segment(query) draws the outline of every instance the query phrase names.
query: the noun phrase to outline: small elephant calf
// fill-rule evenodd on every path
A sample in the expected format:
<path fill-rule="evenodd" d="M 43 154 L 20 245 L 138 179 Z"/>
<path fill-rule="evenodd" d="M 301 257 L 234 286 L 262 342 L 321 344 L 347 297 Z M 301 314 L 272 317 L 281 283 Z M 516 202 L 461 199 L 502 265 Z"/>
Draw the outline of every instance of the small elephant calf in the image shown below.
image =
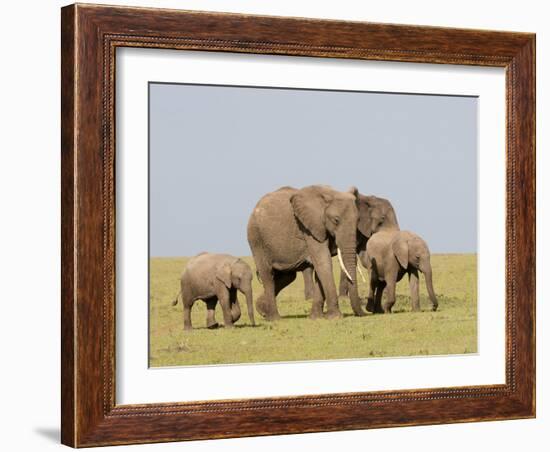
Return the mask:
<path fill-rule="evenodd" d="M 184 330 L 192 330 L 191 310 L 195 300 L 202 299 L 207 304 L 207 315 L 206 324 L 207 328 L 216 328 L 218 325 L 215 319 L 215 308 L 218 300 L 222 308 L 225 328 L 230 328 L 240 317 L 241 313 L 237 295 L 237 289 L 246 296 L 248 314 L 251 324 L 255 326 L 252 291 L 252 271 L 249 265 L 241 259 L 225 254 L 202 253 L 190 259 L 181 277 L 181 290 L 172 304 L 176 305 L 181 294 L 184 318 Z"/>
<path fill-rule="evenodd" d="M 433 288 L 432 279 L 432 270 L 430 260 L 430 253 L 426 242 L 419 236 L 409 231 L 393 230 L 377 232 L 370 237 L 367 243 L 366 252 L 361 254 L 360 258 L 364 266 L 370 270 L 370 288 L 367 307 L 368 311 L 378 313 L 382 312 L 390 313 L 395 301 L 395 291 L 396 283 L 401 280 L 406 272 L 409 276 L 409 280 L 413 311 L 420 311 L 419 292 L 419 278 L 418 271 L 424 273 L 427 288 L 433 311 L 437 310 L 438 304 Z M 384 288 L 388 289 L 385 302 L 381 304 Z"/>

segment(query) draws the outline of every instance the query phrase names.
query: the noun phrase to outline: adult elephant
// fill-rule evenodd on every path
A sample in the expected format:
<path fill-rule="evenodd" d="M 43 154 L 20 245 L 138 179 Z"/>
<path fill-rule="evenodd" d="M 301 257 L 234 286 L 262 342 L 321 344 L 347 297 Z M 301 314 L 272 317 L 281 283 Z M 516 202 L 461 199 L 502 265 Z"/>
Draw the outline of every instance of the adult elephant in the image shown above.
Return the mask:
<path fill-rule="evenodd" d="M 385 230 L 400 230 L 395 211 L 390 201 L 384 198 L 370 195 L 364 195 L 357 193 L 357 204 L 359 216 L 357 230 L 357 253 L 361 259 L 366 251 L 367 244 L 369 239 L 374 233 Z M 348 295 L 349 289 L 349 285 L 347 279 L 340 275 L 339 294 L 341 296 Z M 366 309 L 370 311 L 370 304 Z"/>
<path fill-rule="evenodd" d="M 374 196 L 367 196 L 355 191 L 356 202 L 358 213 L 356 248 L 357 255 L 361 256 L 365 253 L 368 239 L 373 234 L 381 230 L 399 230 L 397 218 L 392 204 L 386 199 Z M 313 273 L 309 268 L 303 271 L 305 299 L 309 299 L 313 297 Z M 341 270 L 338 294 L 341 296 L 348 296 L 350 285 L 349 280 L 343 271 Z M 370 311 L 370 304 L 366 309 Z"/>
<path fill-rule="evenodd" d="M 356 275 L 357 256 L 356 251 L 356 234 L 358 217 L 356 193 L 357 189 L 353 188 L 350 192 L 340 192 L 326 186 L 315 185 L 300 189 L 285 187 L 266 195 L 260 199 L 249 219 L 247 234 L 259 277 L 264 287 L 264 293 L 256 300 L 256 307 L 259 313 L 269 320 L 275 320 L 280 318 L 276 302 L 276 295 L 296 278 L 296 272 L 312 267 L 315 273 L 313 302 L 310 318 L 316 319 L 323 316 L 324 302 L 327 306 L 326 318 L 341 318 L 332 267 L 332 256 L 338 255 L 340 267 L 350 281 L 350 298 L 354 313 L 359 316 L 365 315 L 357 292 Z"/>

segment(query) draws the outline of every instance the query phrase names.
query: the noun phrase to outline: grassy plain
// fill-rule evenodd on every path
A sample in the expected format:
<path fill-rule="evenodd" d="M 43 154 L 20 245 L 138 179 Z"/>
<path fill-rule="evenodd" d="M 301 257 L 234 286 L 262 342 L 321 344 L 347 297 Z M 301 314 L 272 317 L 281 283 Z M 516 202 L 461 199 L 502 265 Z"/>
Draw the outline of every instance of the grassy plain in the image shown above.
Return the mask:
<path fill-rule="evenodd" d="M 339 303 L 345 318 L 338 320 L 312 320 L 308 318 L 312 302 L 303 299 L 303 278 L 299 274 L 296 281 L 282 291 L 278 298 L 279 311 L 283 319 L 277 322 L 267 322 L 256 312 L 256 328 L 250 325 L 243 296 L 239 294 L 242 316 L 232 330 L 221 328 L 212 331 L 205 328 L 206 308 L 202 301 L 196 301 L 192 312 L 193 332 L 184 332 L 181 301 L 175 308 L 171 303 L 179 290 L 179 278 L 188 258 L 151 258 L 150 263 L 150 349 L 149 362 L 151 367 L 262 362 L 317 360 L 423 355 L 460 354 L 477 352 L 477 259 L 475 254 L 450 254 L 446 255 L 432 255 L 434 286 L 439 302 L 438 312 L 431 312 L 422 275 L 420 293 L 422 312 L 411 312 L 408 284 L 406 276 L 397 286 L 397 301 L 392 315 L 369 315 L 363 318 L 353 317 L 348 298 L 342 298 Z M 366 299 L 368 284 L 359 280 L 359 294 Z M 255 299 L 262 292 L 262 285 L 254 278 L 253 286 Z M 216 313 L 217 322 L 224 323 L 219 304 Z M 339 266 L 335 263 L 335 282 L 339 277 Z M 244 259 L 255 269 L 251 256 Z"/>

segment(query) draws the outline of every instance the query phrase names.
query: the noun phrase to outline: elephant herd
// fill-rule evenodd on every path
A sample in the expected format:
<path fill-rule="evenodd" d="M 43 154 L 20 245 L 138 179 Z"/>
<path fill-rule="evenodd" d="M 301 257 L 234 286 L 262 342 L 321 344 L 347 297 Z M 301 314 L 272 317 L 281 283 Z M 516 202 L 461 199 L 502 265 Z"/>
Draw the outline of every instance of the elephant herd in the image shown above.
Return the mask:
<path fill-rule="evenodd" d="M 425 241 L 414 233 L 400 230 L 395 212 L 390 202 L 382 198 L 360 194 L 354 186 L 347 192 L 341 192 L 327 186 L 315 185 L 299 189 L 283 187 L 262 197 L 258 202 L 249 218 L 247 236 L 256 267 L 256 274 L 263 286 L 263 292 L 255 302 L 256 310 L 267 320 L 276 320 L 280 318 L 276 300 L 278 293 L 294 281 L 298 272 L 303 272 L 306 299 L 312 298 L 311 318 L 341 318 L 338 295 L 348 295 L 355 316 L 366 316 L 357 288 L 358 258 L 363 266 L 370 271 L 370 286 L 366 309 L 373 313 L 390 313 L 395 302 L 395 285 L 408 273 L 413 311 L 419 311 L 419 271 L 424 274 L 432 310 L 437 310 L 438 303 L 433 288 L 429 249 Z M 222 307 L 225 327 L 231 327 L 241 316 L 237 295 L 238 290 L 245 296 L 250 323 L 255 326 L 252 287 L 252 269 L 243 260 L 226 254 L 202 253 L 190 259 L 181 278 L 181 290 L 173 304 L 177 304 L 180 293 L 184 310 L 184 329 L 191 329 L 191 309 L 195 301 L 201 299 L 207 304 L 207 328 L 218 327 L 214 314 L 217 301 Z M 332 263 L 332 256 L 337 256 L 341 271 L 338 292 L 334 281 Z M 384 289 L 387 297 L 382 303 Z"/>

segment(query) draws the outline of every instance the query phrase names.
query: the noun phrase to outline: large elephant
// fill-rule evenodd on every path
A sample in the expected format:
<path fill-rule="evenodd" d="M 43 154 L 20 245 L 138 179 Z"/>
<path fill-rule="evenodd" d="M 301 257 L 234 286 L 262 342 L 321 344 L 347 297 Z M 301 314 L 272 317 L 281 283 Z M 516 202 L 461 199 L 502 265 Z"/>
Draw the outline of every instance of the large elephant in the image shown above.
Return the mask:
<path fill-rule="evenodd" d="M 251 214 L 248 225 L 248 239 L 256 265 L 259 278 L 264 286 L 264 292 L 256 301 L 256 308 L 268 321 L 280 318 L 276 302 L 276 295 L 296 278 L 296 273 L 310 267 L 315 273 L 312 309 L 310 317 L 314 319 L 323 316 L 324 302 L 327 306 L 326 318 L 341 317 L 332 270 L 332 256 L 338 255 L 340 265 L 350 282 L 350 298 L 354 313 L 359 316 L 367 314 L 362 309 L 357 291 L 356 276 L 357 257 L 356 252 L 356 235 L 358 216 L 356 203 L 355 188 L 347 192 L 340 192 L 326 186 L 315 185 L 300 189 L 285 187 L 270 193 L 261 198 Z"/>
<path fill-rule="evenodd" d="M 399 228 L 396 215 L 392 205 L 388 200 L 374 196 L 363 195 L 357 192 L 356 194 L 358 211 L 357 242 L 357 253 L 360 257 L 365 251 L 368 240 L 371 235 L 382 228 Z M 345 296 L 349 294 L 349 284 L 347 279 L 340 275 L 339 296 Z"/>
<path fill-rule="evenodd" d="M 355 193 L 358 212 L 357 241 L 356 252 L 360 256 L 365 252 L 368 239 L 372 234 L 380 230 L 399 230 L 397 218 L 392 204 L 386 199 L 373 196 L 369 196 L 361 194 L 356 191 Z M 313 280 L 311 271 L 305 270 L 303 272 L 305 295 L 306 300 L 313 297 Z M 339 296 L 347 296 L 349 292 L 349 280 L 346 276 L 341 270 L 339 288 Z"/>
<path fill-rule="evenodd" d="M 395 301 L 395 293 L 396 283 L 401 280 L 404 275 L 408 273 L 413 311 L 420 311 L 419 292 L 419 279 L 418 270 L 424 274 L 427 288 L 433 311 L 437 310 L 438 304 L 433 288 L 429 249 L 425 241 L 417 235 L 408 231 L 385 229 L 375 233 L 369 238 L 366 248 L 366 252 L 361 255 L 361 263 L 371 271 L 371 283 L 367 309 L 376 312 L 390 313 Z M 385 288 L 387 292 L 386 299 L 382 304 L 382 295 Z"/>
<path fill-rule="evenodd" d="M 215 319 L 215 307 L 219 300 L 223 314 L 225 327 L 230 328 L 240 318 L 241 313 L 237 295 L 237 289 L 245 296 L 247 305 L 248 314 L 251 324 L 255 326 L 252 289 L 252 271 L 249 265 L 239 258 L 226 254 L 201 253 L 189 260 L 181 278 L 181 289 L 173 303 L 175 306 L 181 293 L 184 317 L 184 330 L 192 330 L 191 315 L 191 310 L 195 301 L 199 299 L 205 301 L 207 308 L 207 317 L 206 324 L 207 328 L 216 328 L 218 325 Z"/>

